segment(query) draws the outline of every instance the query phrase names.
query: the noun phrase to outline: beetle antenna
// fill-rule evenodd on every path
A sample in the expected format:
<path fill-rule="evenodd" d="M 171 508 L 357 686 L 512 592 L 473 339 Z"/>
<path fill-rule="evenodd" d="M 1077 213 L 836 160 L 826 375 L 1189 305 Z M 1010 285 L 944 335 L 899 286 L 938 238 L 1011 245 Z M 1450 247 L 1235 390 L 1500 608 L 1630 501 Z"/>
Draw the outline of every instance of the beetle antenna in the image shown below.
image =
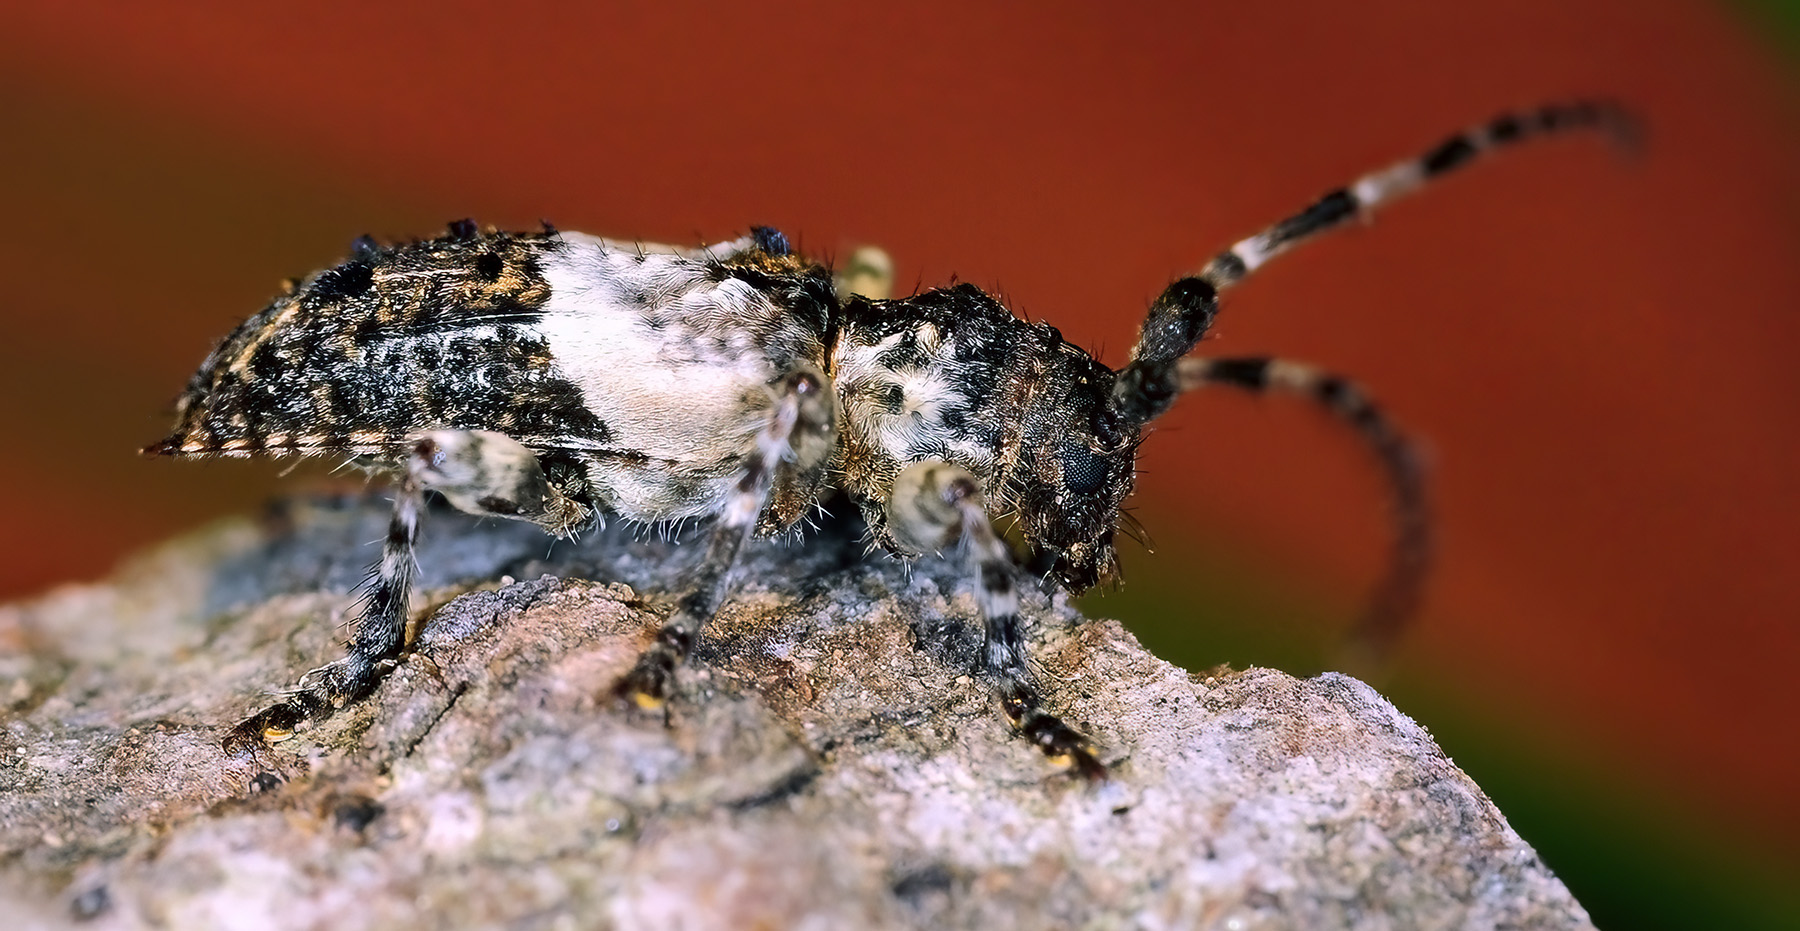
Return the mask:
<path fill-rule="evenodd" d="M 1610 133 L 1628 152 L 1639 148 L 1642 132 L 1636 119 L 1614 103 L 1590 101 L 1548 105 L 1529 112 L 1507 114 L 1453 135 L 1421 155 L 1367 174 L 1350 185 L 1328 193 L 1308 207 L 1214 256 L 1198 274 L 1173 281 L 1151 306 L 1128 364 L 1119 372 L 1112 398 L 1115 411 L 1129 424 L 1140 428 L 1166 411 L 1179 392 L 1175 364 L 1204 338 L 1218 312 L 1218 293 L 1246 277 L 1275 256 L 1316 235 L 1341 226 L 1423 186 L 1427 182 L 1475 160 L 1480 154 L 1525 140 L 1580 129 L 1598 129 Z"/>

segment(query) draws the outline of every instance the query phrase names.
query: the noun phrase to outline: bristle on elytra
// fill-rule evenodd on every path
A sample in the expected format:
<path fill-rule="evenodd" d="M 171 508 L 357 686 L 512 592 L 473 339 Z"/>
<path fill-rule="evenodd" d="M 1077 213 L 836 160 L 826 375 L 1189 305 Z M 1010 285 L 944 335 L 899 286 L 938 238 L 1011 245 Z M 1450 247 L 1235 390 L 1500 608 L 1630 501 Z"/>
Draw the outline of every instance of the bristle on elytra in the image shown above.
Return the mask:
<path fill-rule="evenodd" d="M 223 438 L 178 434 L 142 448 L 139 454 L 146 457 L 164 456 L 182 458 L 224 457 L 231 458 L 305 456 L 327 454 L 353 454 L 376 446 L 395 445 L 378 443 L 363 437 L 275 434 L 264 436 L 242 436 Z"/>
<path fill-rule="evenodd" d="M 139 450 L 139 454 L 144 457 L 173 456 L 180 454 L 181 443 L 178 437 L 171 437 L 143 447 Z"/>

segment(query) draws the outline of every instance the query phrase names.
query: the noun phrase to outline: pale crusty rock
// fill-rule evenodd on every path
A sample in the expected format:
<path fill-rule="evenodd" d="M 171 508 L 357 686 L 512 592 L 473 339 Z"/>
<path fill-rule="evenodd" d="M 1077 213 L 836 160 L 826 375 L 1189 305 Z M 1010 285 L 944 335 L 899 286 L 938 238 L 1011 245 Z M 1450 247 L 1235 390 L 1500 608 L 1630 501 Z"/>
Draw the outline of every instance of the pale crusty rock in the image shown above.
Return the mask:
<path fill-rule="evenodd" d="M 353 500 L 295 505 L 257 525 L 235 521 L 148 552 L 108 581 L 0 609 L 0 927 L 331 929 L 450 927 L 675 929 L 1005 928 L 1591 928 L 1584 910 L 1424 730 L 1361 682 L 1334 673 L 1303 681 L 1266 668 L 1198 677 L 1154 658 L 1114 621 L 1083 621 L 1059 598 L 1027 596 L 1034 652 L 1054 703 L 1098 738 L 1115 779 L 1095 788 L 1057 769 L 1010 731 L 971 666 L 979 642 L 970 587 L 945 564 L 862 560 L 852 527 L 833 525 L 802 543 L 758 543 L 741 575 L 745 589 L 709 631 L 666 721 L 616 707 L 605 695 L 650 635 L 700 548 L 611 532 L 553 548 L 535 529 L 433 511 L 424 531 L 420 637 L 373 697 L 272 747 L 230 756 L 220 742 L 227 727 L 268 700 L 264 692 L 337 655 L 356 585 L 386 519 L 379 505 Z"/>

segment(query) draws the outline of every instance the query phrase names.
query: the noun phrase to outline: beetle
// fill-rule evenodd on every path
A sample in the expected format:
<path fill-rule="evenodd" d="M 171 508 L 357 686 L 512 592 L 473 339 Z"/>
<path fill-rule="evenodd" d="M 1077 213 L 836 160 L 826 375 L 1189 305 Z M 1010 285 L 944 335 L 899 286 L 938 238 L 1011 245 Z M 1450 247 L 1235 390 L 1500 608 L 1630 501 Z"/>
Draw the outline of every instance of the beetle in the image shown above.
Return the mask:
<path fill-rule="evenodd" d="M 947 551 L 966 561 L 986 630 L 980 664 L 1011 722 L 1043 752 L 1095 780 L 1107 771 L 1088 740 L 1049 709 L 1028 661 L 1017 602 L 1025 564 L 1043 566 L 1055 583 L 1075 593 L 1117 577 L 1116 536 L 1143 432 L 1185 392 L 1211 386 L 1301 395 L 1352 426 L 1384 465 L 1397 505 L 1394 559 L 1360 628 L 1372 639 L 1389 638 L 1415 606 L 1431 548 L 1422 471 L 1412 443 L 1350 380 L 1284 359 L 1189 357 L 1216 318 L 1221 292 L 1295 244 L 1353 220 L 1498 146 L 1578 127 L 1630 132 L 1631 121 L 1615 106 L 1580 101 L 1502 116 L 1332 192 L 1171 283 L 1152 304 L 1127 363 L 1111 370 L 1044 323 L 1027 323 L 982 289 L 965 284 L 890 299 L 877 287 L 852 288 L 768 227 L 710 248 L 649 246 L 554 230 L 503 232 L 458 220 L 443 237 L 388 246 L 360 237 L 348 261 L 299 281 L 228 336 L 205 361 L 178 400 L 174 432 L 144 452 L 175 457 L 336 456 L 396 477 L 395 507 L 348 656 L 308 673 L 281 701 L 241 723 L 236 739 L 279 739 L 301 721 L 367 695 L 402 648 L 423 495 L 434 491 L 463 512 L 522 520 L 564 537 L 609 516 L 648 524 L 710 518 L 705 553 L 664 624 L 615 692 L 646 709 L 666 703 L 703 627 L 729 595 L 729 571 L 748 537 L 792 530 L 827 493 L 853 501 L 875 546 L 905 559 Z M 1011 520 L 1029 553 L 1016 554 L 995 522 Z"/>

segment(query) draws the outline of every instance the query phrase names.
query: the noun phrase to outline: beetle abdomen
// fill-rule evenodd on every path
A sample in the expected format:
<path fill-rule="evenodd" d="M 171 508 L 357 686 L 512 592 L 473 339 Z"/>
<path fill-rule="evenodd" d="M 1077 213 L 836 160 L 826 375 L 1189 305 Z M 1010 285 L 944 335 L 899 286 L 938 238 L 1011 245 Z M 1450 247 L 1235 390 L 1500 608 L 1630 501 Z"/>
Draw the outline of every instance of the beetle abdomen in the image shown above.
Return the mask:
<path fill-rule="evenodd" d="M 459 224 L 448 237 L 381 249 L 362 239 L 351 261 L 313 275 L 241 325 L 211 354 L 179 401 L 176 430 L 148 452 L 175 455 L 227 455 L 339 453 L 385 456 L 419 430 L 446 427 L 503 431 L 532 446 L 605 446 L 608 428 L 588 410 L 578 389 L 562 375 L 538 326 L 550 293 L 541 262 L 562 245 L 552 234 L 486 234 Z"/>

